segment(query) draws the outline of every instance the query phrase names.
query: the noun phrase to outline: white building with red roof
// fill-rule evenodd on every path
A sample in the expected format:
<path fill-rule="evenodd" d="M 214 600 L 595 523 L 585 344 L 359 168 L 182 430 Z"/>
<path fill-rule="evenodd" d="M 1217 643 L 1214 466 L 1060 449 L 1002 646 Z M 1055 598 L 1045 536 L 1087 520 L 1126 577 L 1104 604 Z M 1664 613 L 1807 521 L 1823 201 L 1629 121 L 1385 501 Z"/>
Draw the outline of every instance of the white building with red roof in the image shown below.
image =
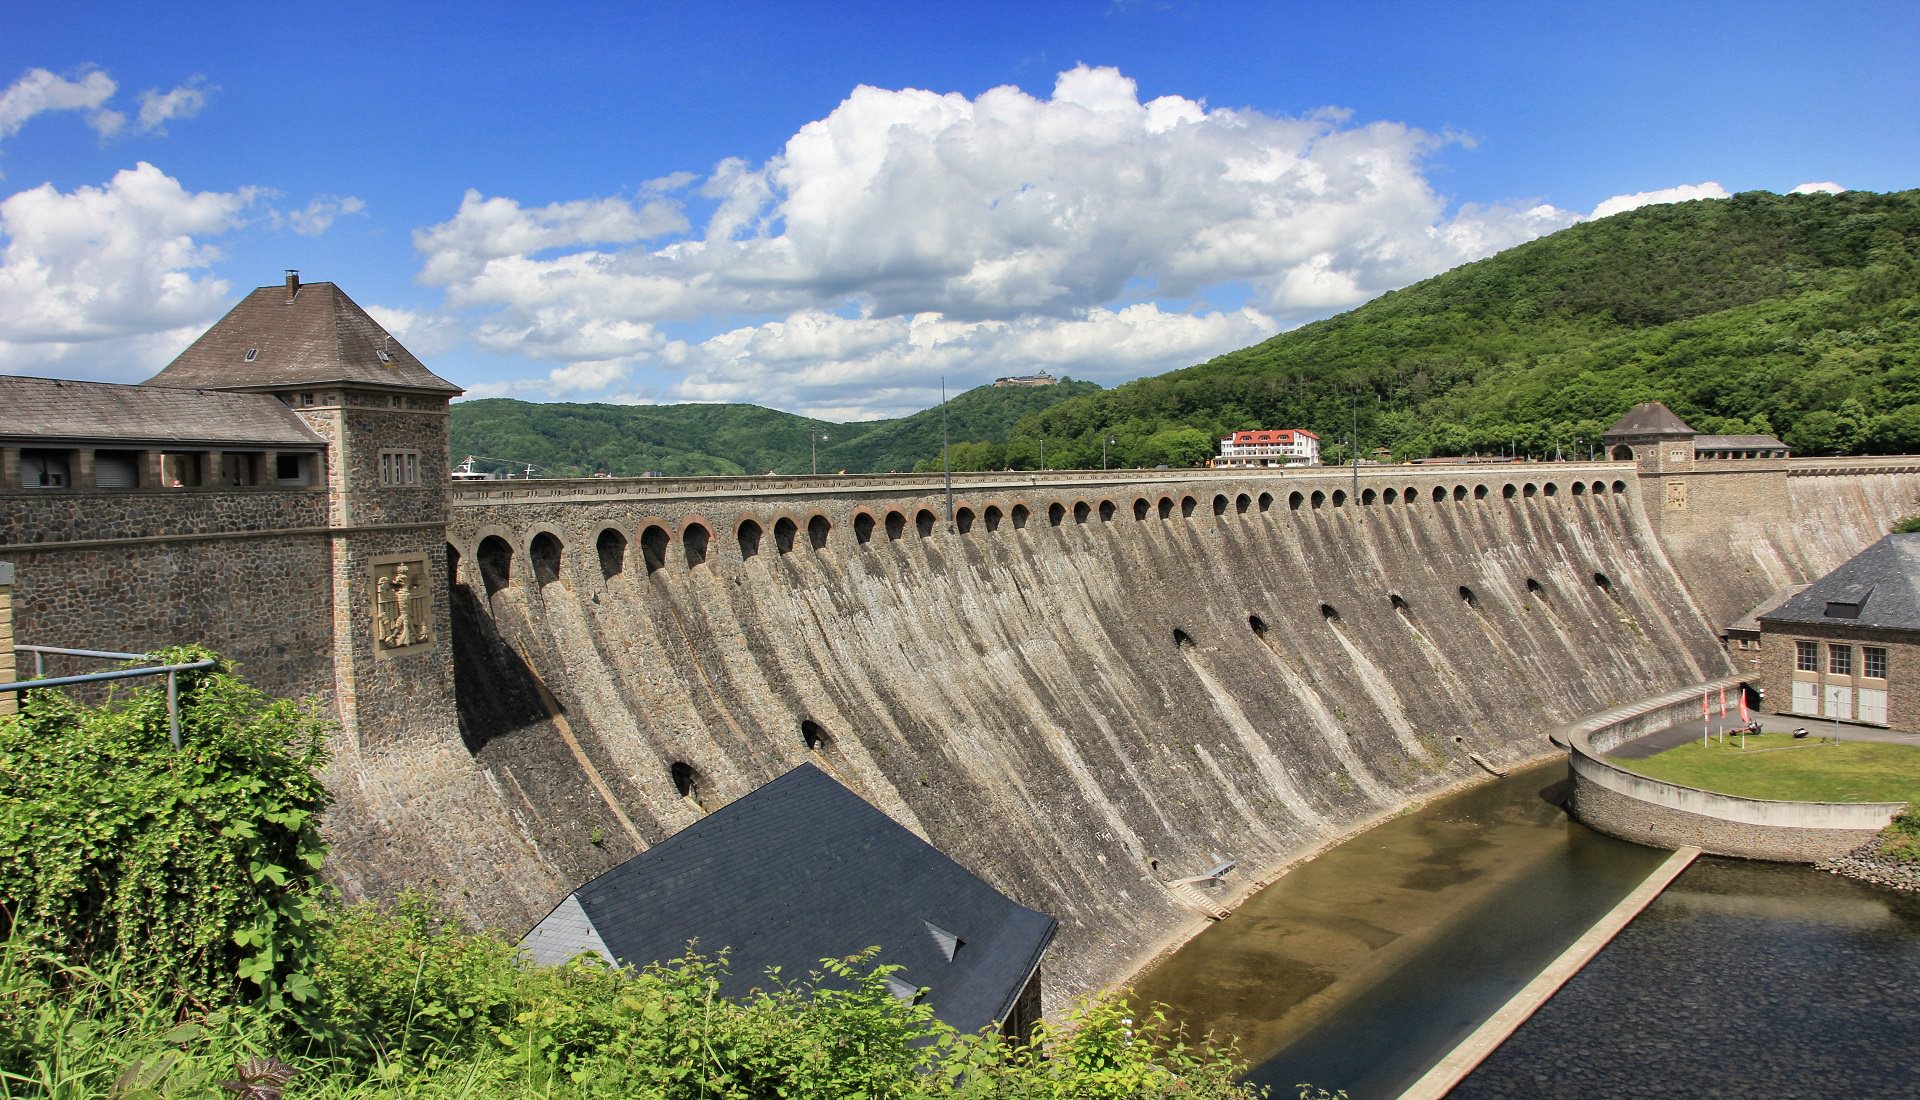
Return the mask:
<path fill-rule="evenodd" d="M 1220 454 L 1213 464 L 1218 468 L 1294 466 L 1312 466 L 1320 464 L 1319 452 L 1320 444 L 1316 433 L 1302 429 L 1239 430 L 1221 441 Z"/>

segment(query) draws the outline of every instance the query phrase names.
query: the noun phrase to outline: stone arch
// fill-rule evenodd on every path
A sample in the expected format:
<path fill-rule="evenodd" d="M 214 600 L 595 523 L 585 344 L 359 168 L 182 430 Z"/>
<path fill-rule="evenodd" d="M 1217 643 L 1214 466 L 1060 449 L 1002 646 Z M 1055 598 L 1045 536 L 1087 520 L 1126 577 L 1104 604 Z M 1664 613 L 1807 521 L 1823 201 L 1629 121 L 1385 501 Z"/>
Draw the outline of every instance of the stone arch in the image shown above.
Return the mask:
<path fill-rule="evenodd" d="M 773 529 L 776 552 L 785 556 L 793 550 L 798 532 L 798 525 L 792 518 L 784 515 L 776 520 Z"/>
<path fill-rule="evenodd" d="M 1527 577 L 1525 581 L 1525 587 L 1527 592 L 1532 595 L 1538 597 L 1544 597 L 1544 590 L 1541 584 L 1534 577 Z"/>
<path fill-rule="evenodd" d="M 1611 596 L 1613 593 L 1613 585 L 1610 579 L 1605 573 L 1596 571 L 1593 575 L 1593 583 L 1604 592 Z"/>
<path fill-rule="evenodd" d="M 1014 530 L 1022 530 L 1027 526 L 1031 513 L 1030 509 L 1024 502 L 1017 502 L 1009 509 L 1009 520 Z"/>
<path fill-rule="evenodd" d="M 1263 618 L 1257 614 L 1249 614 L 1248 619 L 1249 628 L 1258 638 L 1265 639 L 1268 628 Z"/>
<path fill-rule="evenodd" d="M 711 530 L 703 519 L 690 517 L 682 520 L 680 531 L 680 538 L 684 560 L 688 570 L 698 569 L 705 566 L 708 560 L 711 541 Z"/>
<path fill-rule="evenodd" d="M 1151 510 L 1151 504 L 1144 498 L 1136 498 L 1133 507 L 1134 518 L 1138 521 L 1145 521 Z"/>
<path fill-rule="evenodd" d="M 1433 503 L 1440 503 L 1445 501 L 1447 497 L 1446 487 L 1437 485 L 1433 487 L 1430 495 Z"/>
<path fill-rule="evenodd" d="M 990 533 L 997 531 L 1002 523 L 1003 515 L 1002 511 L 997 504 L 989 504 L 985 509 L 982 517 L 986 531 Z"/>
<path fill-rule="evenodd" d="M 1171 518 L 1175 505 L 1173 499 L 1169 496 L 1162 496 L 1158 503 L 1158 515 L 1161 520 L 1167 520 Z"/>
<path fill-rule="evenodd" d="M 639 539 L 645 570 L 649 575 L 662 568 L 666 563 L 667 549 L 671 540 L 666 527 L 660 523 L 648 522 L 642 528 Z"/>
<path fill-rule="evenodd" d="M 915 526 L 918 536 L 924 539 L 932 535 L 937 523 L 937 517 L 930 509 L 922 508 L 917 511 L 915 517 Z"/>
<path fill-rule="evenodd" d="M 1558 496 L 1558 484 L 1550 481 L 1545 483 L 1542 490 L 1545 496 L 1550 498 Z"/>
<path fill-rule="evenodd" d="M 1066 508 L 1061 502 L 1056 500 L 1050 503 L 1048 507 L 1048 526 L 1053 527 L 1058 527 L 1062 525 L 1066 515 Z M 1081 522 L 1085 521 L 1083 513 L 1079 518 Z M 1085 508 L 1081 504 L 1078 508 Z"/>
<path fill-rule="evenodd" d="M 1421 497 L 1417 486 L 1407 486 L 1402 497 L 1403 505 L 1411 505 L 1417 503 Z"/>
<path fill-rule="evenodd" d="M 1236 514 L 1243 514 L 1247 513 L 1252 505 L 1252 501 L 1250 495 L 1244 492 L 1237 495 L 1235 499 L 1234 506 Z"/>
<path fill-rule="evenodd" d="M 1180 513 L 1182 518 L 1190 518 L 1197 509 L 1197 501 L 1192 495 L 1183 495 L 1180 504 Z"/>
<path fill-rule="evenodd" d="M 1213 516 L 1220 517 L 1225 515 L 1230 505 L 1229 498 L 1224 494 L 1216 494 L 1213 499 Z"/>
<path fill-rule="evenodd" d="M 1378 494 L 1375 489 L 1370 487 L 1362 491 L 1360 501 L 1363 506 L 1371 506 L 1375 504 L 1378 499 Z"/>
<path fill-rule="evenodd" d="M 809 752 L 821 752 L 831 743 L 826 728 L 812 718 L 805 718 L 800 723 L 800 733 L 803 744 Z"/>
<path fill-rule="evenodd" d="M 1175 627 L 1172 632 L 1172 639 L 1177 649 L 1192 649 L 1195 644 L 1191 636 L 1183 628 Z"/>
<path fill-rule="evenodd" d="M 871 513 L 864 510 L 855 512 L 852 522 L 857 545 L 865 546 L 871 543 L 876 522 Z"/>
<path fill-rule="evenodd" d="M 1591 485 L 1591 494 L 1595 496 L 1605 495 L 1606 490 L 1606 486 L 1604 482 L 1600 481 L 1594 481 Z"/>
<path fill-rule="evenodd" d="M 1534 483 L 1528 482 L 1523 485 L 1522 494 L 1524 498 L 1530 499 L 1536 496 L 1538 492 L 1538 486 Z"/>
<path fill-rule="evenodd" d="M 1508 483 L 1503 486 L 1502 493 L 1503 499 L 1510 500 L 1515 498 L 1517 490 L 1515 484 Z"/>
<path fill-rule="evenodd" d="M 513 550 L 509 541 L 499 535 L 489 534 L 479 541 L 476 556 L 485 592 L 489 597 L 510 585 L 512 572 Z"/>
<path fill-rule="evenodd" d="M 669 776 L 677 795 L 682 798 L 697 799 L 700 775 L 691 765 L 683 761 L 673 761 L 669 768 Z"/>
<path fill-rule="evenodd" d="M 898 541 L 903 536 L 906 524 L 906 516 L 897 509 L 887 511 L 884 523 L 884 530 L 889 541 Z"/>
<path fill-rule="evenodd" d="M 1406 600 L 1397 592 L 1389 592 L 1390 606 L 1396 611 L 1404 615 L 1410 613 L 1410 606 Z"/>
<path fill-rule="evenodd" d="M 1468 488 L 1464 485 L 1457 485 L 1453 487 L 1452 498 L 1455 502 L 1462 502 L 1468 499 Z"/>
<path fill-rule="evenodd" d="M 596 551 L 604 581 L 608 581 L 625 571 L 628 546 L 628 540 L 625 534 L 617 528 L 609 526 L 599 531 L 595 541 Z"/>
<path fill-rule="evenodd" d="M 1628 490 L 1627 483 L 1622 480 L 1617 480 L 1612 483 L 1612 492 L 1616 494 L 1625 494 Z"/>
<path fill-rule="evenodd" d="M 1396 489 L 1392 487 L 1388 487 L 1382 493 L 1381 498 L 1384 505 L 1391 506 L 1398 502 L 1398 493 Z"/>
<path fill-rule="evenodd" d="M 1634 453 L 1631 446 L 1624 444 L 1616 444 L 1609 450 L 1609 458 L 1614 461 L 1630 461 L 1634 459 Z"/>
<path fill-rule="evenodd" d="M 1584 482 L 1575 481 L 1570 484 L 1571 495 L 1577 497 L 1583 497 L 1586 493 L 1586 486 Z"/>
<path fill-rule="evenodd" d="M 969 506 L 962 506 L 955 511 L 955 522 L 956 530 L 961 534 L 967 534 L 971 532 L 975 519 L 975 514 Z"/>
<path fill-rule="evenodd" d="M 1262 492 L 1257 499 L 1258 512 L 1265 513 L 1270 511 L 1274 500 L 1273 495 L 1269 492 Z"/>
<path fill-rule="evenodd" d="M 1336 489 L 1331 495 L 1330 500 L 1331 505 L 1336 508 L 1343 507 L 1347 502 L 1347 495 L 1345 491 Z"/>
<path fill-rule="evenodd" d="M 1476 593 L 1469 586 L 1461 585 L 1458 590 L 1461 600 L 1471 608 L 1475 608 L 1479 607 Z"/>
<path fill-rule="evenodd" d="M 1104 499 L 1098 505 L 1098 516 L 1102 523 L 1111 522 L 1117 509 L 1113 501 Z"/>
<path fill-rule="evenodd" d="M 1337 609 L 1329 603 L 1322 602 L 1319 608 L 1324 620 L 1330 623 L 1340 621 L 1341 616 Z"/>
<path fill-rule="evenodd" d="M 528 553 L 537 587 L 543 588 L 560 578 L 564 545 L 556 533 L 547 529 L 539 529 L 531 536 Z"/>
<path fill-rule="evenodd" d="M 1316 489 L 1312 493 L 1310 499 L 1310 505 L 1312 509 L 1317 510 L 1321 508 L 1326 502 L 1326 496 L 1324 492 Z"/>
<path fill-rule="evenodd" d="M 1305 504 L 1306 500 L 1305 495 L 1298 491 L 1292 491 L 1288 497 L 1288 507 L 1290 511 L 1297 511 Z"/>
<path fill-rule="evenodd" d="M 832 528 L 831 523 L 824 514 L 816 513 L 809 518 L 807 526 L 808 537 L 811 548 L 815 551 L 820 551 L 827 548 L 829 536 Z"/>
<path fill-rule="evenodd" d="M 1473 497 L 1476 501 L 1486 499 L 1489 494 L 1489 489 L 1487 485 L 1483 484 L 1477 484 L 1474 488 L 1473 493 Z"/>
<path fill-rule="evenodd" d="M 1074 503 L 1072 511 L 1075 524 L 1086 524 L 1092 512 L 1092 508 L 1087 501 L 1081 500 Z"/>
<path fill-rule="evenodd" d="M 758 555 L 764 532 L 760 522 L 750 517 L 744 517 L 738 523 L 735 534 L 742 560 Z"/>

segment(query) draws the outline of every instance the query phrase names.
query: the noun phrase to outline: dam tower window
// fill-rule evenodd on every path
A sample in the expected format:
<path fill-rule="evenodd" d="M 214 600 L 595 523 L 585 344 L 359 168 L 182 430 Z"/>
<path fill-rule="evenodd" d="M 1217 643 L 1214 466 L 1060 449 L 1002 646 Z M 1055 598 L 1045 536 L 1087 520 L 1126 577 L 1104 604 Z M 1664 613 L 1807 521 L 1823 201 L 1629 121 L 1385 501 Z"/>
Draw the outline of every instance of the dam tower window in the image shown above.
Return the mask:
<path fill-rule="evenodd" d="M 1262 492 L 1257 499 L 1257 504 L 1259 512 L 1265 513 L 1270 511 L 1274 500 L 1273 495 L 1269 492 Z"/>
<path fill-rule="evenodd" d="M 1326 622 L 1336 622 L 1340 621 L 1340 615 L 1338 611 L 1333 605 L 1324 602 L 1320 606 L 1320 612 Z"/>
<path fill-rule="evenodd" d="M 1103 523 L 1111 522 L 1116 512 L 1116 505 L 1110 500 L 1101 500 L 1098 509 L 1099 520 Z"/>
<path fill-rule="evenodd" d="M 1456 502 L 1463 502 L 1468 499 L 1468 490 L 1466 486 L 1462 485 L 1456 485 L 1453 489 L 1453 500 Z"/>
<path fill-rule="evenodd" d="M 739 525 L 736 532 L 736 537 L 742 560 L 758 555 L 763 534 L 762 526 L 754 519 L 745 519 Z"/>
<path fill-rule="evenodd" d="M 1431 492 L 1431 500 L 1435 503 L 1445 502 L 1447 495 L 1445 487 L 1441 486 L 1435 486 Z"/>
<path fill-rule="evenodd" d="M 1335 490 L 1332 494 L 1330 500 L 1331 505 L 1336 508 L 1343 507 L 1347 501 L 1347 493 L 1343 490 Z"/>
<path fill-rule="evenodd" d="M 1176 648 L 1187 649 L 1193 648 L 1195 643 L 1189 634 L 1181 628 L 1175 627 L 1172 632 L 1172 637 Z"/>
<path fill-rule="evenodd" d="M 1066 509 L 1062 503 L 1055 501 L 1048 506 L 1048 524 L 1052 527 L 1060 527 L 1065 519 Z M 1077 516 L 1077 521 L 1084 522 L 1084 511 Z M 1078 508 L 1085 508 L 1081 504 Z"/>
<path fill-rule="evenodd" d="M 915 526 L 918 536 L 924 539 L 932 535 L 936 525 L 936 516 L 931 510 L 922 508 L 915 515 Z"/>
<path fill-rule="evenodd" d="M 531 540 L 529 551 L 537 585 L 542 588 L 559 579 L 562 549 L 559 539 L 551 533 L 541 532 Z"/>
<path fill-rule="evenodd" d="M 665 528 L 657 525 L 649 525 L 641 532 L 640 541 L 643 559 L 647 573 L 651 574 L 665 566 L 669 536 Z"/>
<path fill-rule="evenodd" d="M 1592 495 L 1597 496 L 1604 495 L 1606 491 L 1606 486 L 1604 482 L 1596 481 L 1591 484 L 1591 491 Z"/>
<path fill-rule="evenodd" d="M 971 508 L 963 506 L 955 512 L 955 523 L 957 531 L 961 534 L 967 534 L 971 532 L 976 518 Z"/>
<path fill-rule="evenodd" d="M 828 539 L 831 529 L 831 523 L 823 516 L 816 515 L 809 520 L 807 527 L 809 541 L 813 550 L 818 551 L 823 550 L 827 547 Z"/>
<path fill-rule="evenodd" d="M 1634 452 L 1630 445 L 1621 444 L 1613 447 L 1610 452 L 1610 459 L 1614 461 L 1630 461 L 1634 459 Z"/>
<path fill-rule="evenodd" d="M 793 550 L 798 529 L 796 524 L 791 518 L 782 516 L 774 525 L 774 535 L 776 550 L 779 554 L 788 554 Z"/>
<path fill-rule="evenodd" d="M 476 554 L 486 595 L 490 597 L 510 585 L 513 551 L 505 539 L 490 534 L 480 542 Z"/>
<path fill-rule="evenodd" d="M 1571 495 L 1578 497 L 1583 497 L 1586 493 L 1586 487 L 1584 483 L 1576 481 L 1570 484 Z"/>
<path fill-rule="evenodd" d="M 875 522 L 870 514 L 863 512 L 855 515 L 853 525 L 857 545 L 867 545 L 871 543 Z"/>
<path fill-rule="evenodd" d="M 1516 496 L 1516 486 L 1510 483 L 1503 485 L 1502 495 L 1503 499 L 1510 500 Z"/>
<path fill-rule="evenodd" d="M 800 722 L 800 731 L 804 745 L 809 752 L 820 752 L 827 746 L 829 740 L 826 729 L 819 723 L 808 717 Z"/>
<path fill-rule="evenodd" d="M 1462 601 L 1472 608 L 1478 608 L 1477 596 L 1469 586 L 1461 585 L 1458 590 L 1459 595 Z"/>
<path fill-rule="evenodd" d="M 1159 500 L 1158 507 L 1158 515 L 1161 520 L 1167 520 L 1171 518 L 1175 506 L 1171 497 L 1164 496 Z"/>
<path fill-rule="evenodd" d="M 1289 493 L 1288 502 L 1289 511 L 1296 511 L 1300 509 L 1305 502 L 1305 498 L 1303 494 L 1297 491 Z"/>
<path fill-rule="evenodd" d="M 696 798 L 698 773 L 692 766 L 684 762 L 676 761 L 670 765 L 669 775 L 677 795 L 683 798 Z"/>
<path fill-rule="evenodd" d="M 1417 503 L 1419 500 L 1419 492 L 1417 486 L 1408 486 L 1403 495 L 1403 504 L 1410 505 Z"/>
<path fill-rule="evenodd" d="M 704 525 L 694 521 L 683 526 L 681 538 L 686 565 L 690 569 L 699 568 L 707 562 L 712 532 Z"/>
<path fill-rule="evenodd" d="M 887 514 L 885 520 L 884 527 L 888 541 L 898 541 L 904 534 L 906 520 L 904 514 L 897 510 L 890 510 Z"/>
<path fill-rule="evenodd" d="M 1362 491 L 1360 498 L 1360 503 L 1364 506 L 1372 506 L 1378 501 L 1378 493 L 1370 487 Z"/>
<path fill-rule="evenodd" d="M 1544 484 L 1543 491 L 1545 496 L 1550 498 L 1558 496 L 1558 488 L 1557 483 L 1549 482 Z"/>
<path fill-rule="evenodd" d="M 1318 510 L 1326 503 L 1326 497 L 1325 493 L 1319 490 L 1315 490 L 1312 494 L 1310 500 L 1311 509 Z"/>
<path fill-rule="evenodd" d="M 1229 498 L 1223 494 L 1216 494 L 1213 500 L 1213 514 L 1217 517 L 1224 516 L 1229 508 Z"/>
<path fill-rule="evenodd" d="M 601 531 L 596 539 L 596 551 L 604 580 L 609 580 L 623 572 L 625 567 L 628 542 L 624 534 L 615 528 L 608 528 Z"/>
<path fill-rule="evenodd" d="M 1485 500 L 1489 494 L 1488 486 L 1484 484 L 1479 484 L 1474 487 L 1473 496 L 1474 500 Z"/>
<path fill-rule="evenodd" d="M 1182 518 L 1190 518 L 1197 509 L 1197 501 L 1192 495 L 1186 495 L 1182 497 L 1180 504 L 1180 510 Z"/>
<path fill-rule="evenodd" d="M 1150 503 L 1144 498 L 1137 498 L 1133 506 L 1133 510 L 1134 516 L 1137 521 L 1144 521 L 1147 517 L 1151 509 Z"/>
<path fill-rule="evenodd" d="M 1612 491 L 1616 494 L 1624 494 L 1628 491 L 1626 482 L 1617 479 L 1612 485 Z"/>
<path fill-rule="evenodd" d="M 1524 497 L 1529 499 L 1535 497 L 1538 492 L 1538 487 L 1533 483 L 1526 483 L 1523 488 L 1522 492 Z"/>
<path fill-rule="evenodd" d="M 1384 505 L 1392 506 L 1398 501 L 1398 494 L 1396 489 L 1389 487 L 1383 491 L 1381 498 Z"/>
<path fill-rule="evenodd" d="M 1249 614 L 1248 619 L 1249 627 L 1256 637 L 1263 639 L 1267 636 L 1267 623 L 1257 614 Z"/>
<path fill-rule="evenodd" d="M 1016 504 L 1010 509 L 1009 518 L 1013 529 L 1018 530 L 1024 529 L 1029 522 L 1031 513 L 1029 508 L 1024 504 Z"/>
<path fill-rule="evenodd" d="M 986 530 L 990 533 L 998 530 L 1002 522 L 1002 510 L 996 505 L 990 505 L 984 510 L 983 519 Z"/>
<path fill-rule="evenodd" d="M 1235 510 L 1236 514 L 1244 514 L 1248 512 L 1252 504 L 1250 496 L 1245 493 L 1239 493 L 1235 499 Z"/>

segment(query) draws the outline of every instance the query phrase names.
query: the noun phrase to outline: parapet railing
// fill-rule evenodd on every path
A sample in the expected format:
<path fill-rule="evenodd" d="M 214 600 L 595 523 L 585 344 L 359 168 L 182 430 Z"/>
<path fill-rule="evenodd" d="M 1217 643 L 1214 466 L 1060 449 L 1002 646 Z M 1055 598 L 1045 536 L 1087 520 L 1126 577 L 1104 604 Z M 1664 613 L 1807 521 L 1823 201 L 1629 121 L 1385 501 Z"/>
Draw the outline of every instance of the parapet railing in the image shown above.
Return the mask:
<path fill-rule="evenodd" d="M 179 724 L 177 675 L 181 672 L 210 668 L 216 663 L 213 659 L 60 677 L 45 677 L 45 658 L 50 655 L 106 660 L 131 661 L 152 659 L 151 653 L 127 653 L 25 645 L 14 645 L 14 653 L 31 653 L 34 659 L 35 677 L 28 680 L 0 684 L 0 692 L 21 692 L 38 689 L 86 683 L 93 683 L 165 674 L 167 678 L 167 703 L 170 739 L 176 749 L 182 745 Z"/>
<path fill-rule="evenodd" d="M 1887 456 L 1845 456 L 1804 458 L 1796 457 L 1788 459 L 1788 476 L 1805 476 L 1872 473 L 1920 472 L 1920 456 L 1910 455 Z"/>

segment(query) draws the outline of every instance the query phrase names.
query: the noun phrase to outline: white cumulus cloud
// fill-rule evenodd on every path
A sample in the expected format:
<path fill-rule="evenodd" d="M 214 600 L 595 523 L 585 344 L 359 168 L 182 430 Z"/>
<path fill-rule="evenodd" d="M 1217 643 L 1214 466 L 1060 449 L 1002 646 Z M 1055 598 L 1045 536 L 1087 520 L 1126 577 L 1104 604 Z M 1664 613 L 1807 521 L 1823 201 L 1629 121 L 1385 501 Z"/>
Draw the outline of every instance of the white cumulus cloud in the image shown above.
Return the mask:
<path fill-rule="evenodd" d="M 75 79 L 68 79 L 43 68 L 36 68 L 28 71 L 0 93 L 0 138 L 11 137 L 36 115 L 56 111 L 80 111 L 85 113 L 88 124 L 104 137 L 112 135 L 124 125 L 125 116 L 104 106 L 117 90 L 117 84 L 108 74 L 97 69 L 82 70 Z"/>
<path fill-rule="evenodd" d="M 1832 181 L 1802 183 L 1792 188 L 1790 194 L 1840 194 L 1847 190 L 1844 186 Z"/>
<path fill-rule="evenodd" d="M 229 284 L 207 272 L 222 254 L 209 240 L 237 228 L 258 194 L 248 188 L 232 192 L 193 192 L 149 163 L 118 172 L 106 185 L 63 192 L 48 184 L 8 196 L 0 205 L 0 371 L 17 373 L 68 372 L 84 377 L 132 380 L 154 370 L 231 304 Z"/>
<path fill-rule="evenodd" d="M 197 76 L 185 83 L 164 92 L 154 89 L 145 90 L 139 95 L 138 127 L 143 132 L 165 133 L 165 124 L 171 120 L 192 118 L 205 108 L 209 94 L 213 91 L 203 77 Z"/>
<path fill-rule="evenodd" d="M 364 214 L 366 207 L 364 200 L 353 196 L 322 195 L 312 199 L 305 207 L 298 210 L 275 214 L 276 224 L 283 224 L 299 235 L 316 236 L 325 232 L 339 217 Z"/>
<path fill-rule="evenodd" d="M 1668 204 L 1704 199 L 1724 199 L 1732 196 L 1719 182 L 1708 181 L 1697 184 L 1686 184 L 1658 190 L 1613 196 L 1599 203 L 1590 216 L 1593 220 L 1651 205 Z"/>

